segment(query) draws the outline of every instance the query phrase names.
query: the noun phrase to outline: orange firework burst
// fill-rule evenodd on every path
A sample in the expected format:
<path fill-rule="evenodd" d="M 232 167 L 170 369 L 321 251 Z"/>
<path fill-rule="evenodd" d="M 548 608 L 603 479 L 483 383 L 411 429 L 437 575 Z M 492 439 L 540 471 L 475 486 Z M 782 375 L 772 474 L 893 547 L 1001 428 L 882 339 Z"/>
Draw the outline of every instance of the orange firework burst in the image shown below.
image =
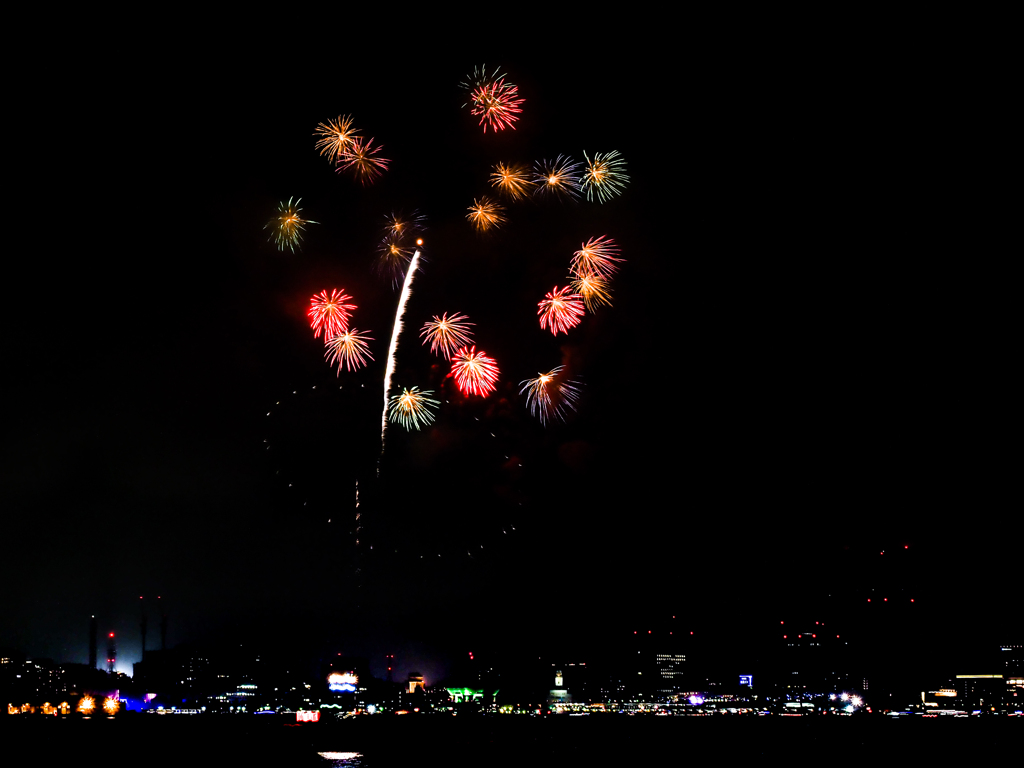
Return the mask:
<path fill-rule="evenodd" d="M 537 378 L 522 381 L 520 394 L 527 393 L 527 406 L 532 414 L 538 417 L 543 425 L 547 425 L 547 420 L 553 416 L 559 416 L 564 422 L 567 408 L 574 410 L 580 394 L 575 381 L 559 382 L 557 378 L 565 366 L 559 366 L 545 374 L 539 374 Z"/>
<path fill-rule="evenodd" d="M 495 390 L 499 372 L 496 362 L 482 351 L 477 353 L 474 347 L 463 347 L 454 357 L 450 375 L 454 377 L 459 388 L 463 393 L 484 396 Z"/>
<path fill-rule="evenodd" d="M 367 359 L 373 360 L 366 342 L 374 340 L 365 332 L 361 333 L 354 328 L 335 335 L 328 340 L 325 356 L 332 365 L 337 362 L 339 376 L 343 363 L 347 371 L 352 371 L 366 364 Z"/>
<path fill-rule="evenodd" d="M 434 316 L 432 321 L 425 324 L 419 334 L 424 339 L 423 344 L 430 343 L 432 352 L 437 353 L 437 349 L 449 361 L 455 350 L 470 344 L 472 335 L 468 327 L 474 324 L 465 322 L 469 317 L 456 313 L 449 318 L 445 312 L 441 318 Z"/>
<path fill-rule="evenodd" d="M 347 149 L 351 146 L 354 140 L 358 135 L 358 130 L 352 129 L 352 118 L 348 116 L 340 116 L 336 119 L 330 120 L 326 123 L 319 123 L 313 135 L 320 137 L 315 146 L 319 151 L 321 155 L 326 155 L 331 162 L 338 162 Z"/>
<path fill-rule="evenodd" d="M 352 310 L 356 309 L 355 305 L 344 303 L 352 298 L 337 289 L 332 289 L 330 296 L 324 291 L 311 298 L 311 306 L 307 313 L 314 331 L 314 336 L 318 338 L 323 331 L 325 341 L 348 330 L 348 319 Z"/>
<path fill-rule="evenodd" d="M 545 160 L 535 163 L 533 179 L 535 186 L 535 194 L 544 196 L 565 198 L 578 200 L 580 196 L 581 177 L 579 171 L 581 165 L 560 154 L 554 161 Z"/>
<path fill-rule="evenodd" d="M 595 307 L 600 305 L 611 306 L 611 294 L 608 280 L 599 274 L 592 272 L 573 272 L 571 286 L 572 290 L 583 298 L 588 311 L 593 312 Z"/>
<path fill-rule="evenodd" d="M 571 264 L 572 271 L 576 274 L 595 273 L 608 279 L 618 268 L 615 263 L 625 261 L 617 256 L 620 251 L 612 238 L 603 236 L 598 238 L 593 238 L 582 244 L 581 249 L 575 252 Z"/>
<path fill-rule="evenodd" d="M 405 269 L 412 257 L 412 249 L 403 246 L 397 238 L 389 237 L 382 242 L 378 248 L 378 259 L 376 263 L 376 270 L 381 274 L 392 279 L 393 283 L 397 285 L 401 283 L 405 275 Z"/>
<path fill-rule="evenodd" d="M 538 314 L 540 318 L 540 327 L 544 329 L 550 327 L 551 332 L 555 335 L 560 332 L 567 333 L 569 329 L 578 325 L 584 312 L 582 297 L 576 293 L 572 293 L 571 286 L 559 289 L 556 285 L 551 292 L 547 293 L 544 300 L 538 303 Z"/>
<path fill-rule="evenodd" d="M 490 177 L 493 186 L 513 200 L 519 200 L 525 198 L 533 190 L 535 185 L 526 166 L 498 163 Z"/>
<path fill-rule="evenodd" d="M 385 216 L 386 224 L 385 229 L 387 235 L 396 238 L 403 238 L 425 229 L 425 217 L 414 210 L 411 214 L 407 215 L 400 213 L 393 212 Z"/>
<path fill-rule="evenodd" d="M 491 200 L 484 195 L 478 202 L 475 198 L 473 204 L 468 210 L 467 218 L 472 222 L 478 231 L 482 232 L 492 228 L 500 227 L 507 220 L 503 215 L 504 208 Z"/>
<path fill-rule="evenodd" d="M 386 170 L 390 160 L 376 156 L 382 148 L 381 146 L 373 147 L 373 139 L 364 140 L 356 137 L 341 154 L 337 162 L 337 168 L 338 172 L 351 170 L 354 174 L 364 185 L 371 183 Z"/>

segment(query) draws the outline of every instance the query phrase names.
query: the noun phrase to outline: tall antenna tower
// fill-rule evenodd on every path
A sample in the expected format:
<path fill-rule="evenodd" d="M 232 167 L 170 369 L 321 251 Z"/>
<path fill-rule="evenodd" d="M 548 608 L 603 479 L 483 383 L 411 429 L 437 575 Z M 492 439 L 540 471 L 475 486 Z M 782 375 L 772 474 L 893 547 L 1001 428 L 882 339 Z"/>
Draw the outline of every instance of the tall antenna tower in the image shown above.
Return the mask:
<path fill-rule="evenodd" d="M 163 609 L 162 604 L 161 604 L 161 619 L 160 624 L 161 646 L 162 651 L 166 650 L 167 617 L 167 616 Z M 158 601 L 162 598 L 158 595 Z"/>
<path fill-rule="evenodd" d="M 107 664 L 107 673 L 113 675 L 115 670 L 116 654 L 116 649 L 115 634 L 111 631 L 108 635 Z"/>

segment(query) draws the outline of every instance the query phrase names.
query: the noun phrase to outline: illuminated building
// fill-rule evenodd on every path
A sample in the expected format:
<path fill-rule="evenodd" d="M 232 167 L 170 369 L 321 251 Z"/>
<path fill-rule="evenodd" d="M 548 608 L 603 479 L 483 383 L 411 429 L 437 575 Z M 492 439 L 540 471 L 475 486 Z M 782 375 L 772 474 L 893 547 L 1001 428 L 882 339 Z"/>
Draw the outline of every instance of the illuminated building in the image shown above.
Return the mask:
<path fill-rule="evenodd" d="M 446 688 L 448 693 L 454 703 L 465 703 L 470 702 L 479 703 L 483 703 L 485 695 L 484 689 L 458 688 Z M 490 695 L 491 699 L 497 695 L 498 691 L 493 691 Z"/>
<path fill-rule="evenodd" d="M 562 670 L 555 665 L 551 665 L 555 668 L 553 679 L 554 687 L 548 690 L 546 702 L 548 707 L 557 707 L 558 705 L 571 703 L 572 699 L 567 688 L 565 686 L 565 679 Z"/>
<path fill-rule="evenodd" d="M 333 672 L 328 675 L 327 681 L 329 690 L 334 693 L 355 693 L 358 689 L 359 677 L 355 673 L 346 671 L 347 672 Z"/>
<path fill-rule="evenodd" d="M 672 695 L 681 691 L 683 686 L 684 668 L 687 655 L 680 653 L 655 653 L 655 662 L 660 682 L 660 692 Z"/>
<path fill-rule="evenodd" d="M 999 674 L 967 674 L 965 675 L 956 675 L 956 691 L 961 705 L 973 708 L 981 708 L 1000 707 L 1004 702 L 1004 697 L 1007 692 L 1007 686 L 1004 676 Z"/>
<path fill-rule="evenodd" d="M 998 661 L 1001 673 L 1005 676 L 1010 677 L 1024 677 L 1024 645 L 1020 644 L 1004 644 L 1000 646 L 1000 650 Z"/>
<path fill-rule="evenodd" d="M 783 623 L 775 630 L 778 634 L 777 647 L 779 651 L 776 662 L 775 679 L 778 693 L 823 693 L 840 690 L 859 689 L 866 690 L 867 683 L 863 675 L 857 675 L 852 667 L 847 640 L 838 632 L 819 621 L 798 624 Z"/>
<path fill-rule="evenodd" d="M 424 683 L 423 676 L 417 672 L 410 672 L 408 676 L 406 692 L 411 694 L 417 691 L 424 691 Z"/>
<path fill-rule="evenodd" d="M 688 656 L 692 656 L 693 633 L 681 629 L 674 615 L 670 619 L 651 626 L 638 628 L 629 635 L 628 672 L 624 693 L 652 696 L 662 699 L 674 696 L 697 684 L 693 673 L 686 675 L 691 665 L 687 663 Z"/>

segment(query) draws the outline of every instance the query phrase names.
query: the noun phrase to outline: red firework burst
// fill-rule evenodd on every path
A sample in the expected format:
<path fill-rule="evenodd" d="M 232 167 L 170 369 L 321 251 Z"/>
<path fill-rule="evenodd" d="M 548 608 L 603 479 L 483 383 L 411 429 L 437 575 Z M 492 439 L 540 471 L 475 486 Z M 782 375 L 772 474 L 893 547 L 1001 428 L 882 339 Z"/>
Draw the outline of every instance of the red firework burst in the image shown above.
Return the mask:
<path fill-rule="evenodd" d="M 344 303 L 352 298 L 333 288 L 329 297 L 326 290 L 311 298 L 311 307 L 307 313 L 314 331 L 314 336 L 318 338 L 323 331 L 325 342 L 333 337 L 346 332 L 351 311 L 356 309 L 356 305 Z"/>
<path fill-rule="evenodd" d="M 556 335 L 560 332 L 567 333 L 569 329 L 577 325 L 584 312 L 583 301 L 580 295 L 572 292 L 571 286 L 559 289 L 556 285 L 538 305 L 539 309 L 540 325 L 542 329 L 549 327 L 552 333 Z"/>
<path fill-rule="evenodd" d="M 496 362 L 482 351 L 476 353 L 475 346 L 461 348 L 453 358 L 453 363 L 450 375 L 454 377 L 459 388 L 464 394 L 471 394 L 485 396 L 495 390 L 499 372 Z"/>
<path fill-rule="evenodd" d="M 484 68 L 476 68 L 468 81 L 462 84 L 470 93 L 471 114 L 479 117 L 485 133 L 489 124 L 494 132 L 509 127 L 514 130 L 514 124 L 522 110 L 518 107 L 526 100 L 518 97 L 518 87 L 507 82 L 504 75 L 497 69 L 489 76 Z"/>

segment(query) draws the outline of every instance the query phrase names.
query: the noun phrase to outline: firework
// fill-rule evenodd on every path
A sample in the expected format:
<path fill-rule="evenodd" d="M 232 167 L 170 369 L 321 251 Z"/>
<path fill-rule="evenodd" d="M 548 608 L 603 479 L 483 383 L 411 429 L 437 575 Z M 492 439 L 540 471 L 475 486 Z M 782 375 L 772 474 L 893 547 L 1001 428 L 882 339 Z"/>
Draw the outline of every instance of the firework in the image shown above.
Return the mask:
<path fill-rule="evenodd" d="M 608 280 L 599 274 L 592 272 L 573 272 L 571 286 L 572 290 L 583 298 L 588 311 L 593 312 L 596 306 L 602 305 L 611 306 L 611 294 Z"/>
<path fill-rule="evenodd" d="M 544 300 L 538 303 L 538 314 L 540 318 L 540 327 L 543 329 L 549 326 L 552 333 L 556 335 L 560 332 L 567 333 L 569 329 L 577 325 L 584 312 L 582 298 L 579 294 L 571 292 L 572 288 L 568 286 L 560 289 L 555 286 L 551 292 L 547 293 Z"/>
<path fill-rule="evenodd" d="M 575 252 L 571 262 L 571 270 L 576 274 L 594 273 L 606 278 L 610 277 L 618 268 L 615 263 L 625 261 L 617 256 L 620 251 L 612 238 L 603 236 L 598 238 L 593 238 L 581 245 L 581 249 Z"/>
<path fill-rule="evenodd" d="M 382 148 L 381 146 L 373 147 L 373 139 L 364 140 L 358 137 L 343 151 L 337 162 L 338 173 L 350 170 L 365 185 L 371 183 L 386 170 L 390 160 L 376 156 Z"/>
<path fill-rule="evenodd" d="M 381 442 L 381 454 L 383 455 L 387 425 L 388 395 L 391 385 L 391 379 L 394 371 L 396 354 L 399 336 L 403 327 L 402 319 L 405 311 L 405 307 L 411 292 L 411 286 L 418 264 L 421 252 L 417 249 L 414 253 L 407 272 L 398 304 L 389 350 L 384 382 Z M 378 459 L 378 477 L 380 469 L 380 464 Z"/>
<path fill-rule="evenodd" d="M 513 123 L 518 120 L 518 116 L 522 111 L 519 107 L 525 100 L 518 97 L 518 90 L 516 86 L 505 81 L 505 76 L 497 68 L 488 76 L 485 65 L 474 69 L 473 74 L 460 86 L 469 91 L 470 101 L 463 105 L 472 104 L 470 113 L 481 118 L 479 124 L 483 126 L 485 134 L 489 124 L 494 132 L 509 127 L 514 128 Z"/>
<path fill-rule="evenodd" d="M 277 215 L 266 224 L 264 229 L 271 228 L 271 240 L 276 243 L 279 250 L 284 250 L 287 246 L 293 253 L 300 244 L 303 231 L 306 224 L 314 224 L 318 222 L 302 219 L 300 215 L 302 209 L 298 206 L 302 198 L 293 201 L 290 197 L 287 202 L 281 202 L 278 207 Z"/>
<path fill-rule="evenodd" d="M 326 290 L 311 298 L 311 306 L 307 313 L 314 331 L 314 337 L 319 337 L 322 331 L 326 341 L 331 338 L 347 331 L 349 318 L 352 310 L 356 309 L 355 305 L 344 303 L 352 298 L 333 288 L 329 297 Z"/>
<path fill-rule="evenodd" d="M 350 329 L 337 334 L 328 339 L 325 354 L 332 366 L 336 362 L 338 366 L 338 376 L 343 364 L 349 372 L 366 365 L 367 360 L 373 360 L 366 342 L 374 340 L 366 332 L 362 333 L 355 329 Z"/>
<path fill-rule="evenodd" d="M 524 199 L 534 189 L 534 182 L 526 166 L 518 165 L 509 165 L 502 163 L 498 163 L 490 177 L 492 185 L 513 200 Z"/>
<path fill-rule="evenodd" d="M 453 356 L 452 367 L 450 375 L 455 377 L 458 388 L 464 393 L 485 396 L 496 389 L 495 384 L 498 378 L 499 372 L 496 362 L 482 351 L 476 353 L 475 346 L 462 348 Z"/>
<path fill-rule="evenodd" d="M 313 136 L 319 136 L 315 148 L 319 150 L 321 155 L 326 155 L 331 162 L 338 162 L 357 136 L 359 131 L 352 128 L 352 118 L 348 116 L 339 116 L 337 119 L 318 124 Z"/>
<path fill-rule="evenodd" d="M 522 381 L 520 394 L 527 393 L 527 405 L 532 415 L 537 416 L 545 427 L 549 418 L 556 416 L 565 421 L 567 407 L 575 412 L 580 393 L 577 387 L 578 381 L 561 382 L 555 381 L 565 366 L 559 366 L 545 374 L 538 374 L 538 378 Z"/>
<path fill-rule="evenodd" d="M 465 322 L 469 317 L 456 313 L 449 318 L 446 312 L 441 317 L 433 316 L 433 321 L 425 323 L 419 335 L 424 338 L 423 344 L 430 343 L 431 347 L 431 352 L 436 354 L 439 348 L 446 360 L 450 360 L 455 350 L 470 344 L 472 334 L 468 327 L 474 324 Z"/>
<path fill-rule="evenodd" d="M 402 394 L 391 397 L 389 401 L 389 419 L 398 423 L 410 431 L 414 428 L 420 430 L 421 423 L 425 426 L 431 424 L 435 418 L 430 408 L 436 408 L 441 403 L 427 396 L 434 394 L 432 390 L 419 391 L 416 386 L 410 389 L 403 388 Z"/>
<path fill-rule="evenodd" d="M 412 254 L 411 249 L 404 247 L 399 239 L 392 237 L 387 237 L 378 247 L 378 257 L 375 268 L 378 273 L 390 278 L 396 286 L 404 279 L 405 269 L 411 258 Z"/>
<path fill-rule="evenodd" d="M 414 210 L 411 214 L 407 215 L 400 213 L 393 212 L 385 216 L 386 224 L 385 229 L 386 235 L 395 238 L 402 238 L 425 229 L 425 217 Z"/>
<path fill-rule="evenodd" d="M 535 162 L 533 180 L 535 186 L 535 194 L 544 196 L 566 198 L 576 200 L 580 199 L 580 164 L 574 162 L 568 157 L 560 155 L 554 160 L 547 160 Z"/>
<path fill-rule="evenodd" d="M 592 201 L 595 194 L 599 203 L 603 203 L 622 193 L 629 178 L 625 171 L 625 160 L 615 151 L 603 154 L 595 153 L 592 161 L 583 151 L 586 162 L 586 170 L 583 176 L 581 186 L 586 195 L 588 201 Z"/>
<path fill-rule="evenodd" d="M 498 228 L 507 221 L 503 214 L 504 208 L 483 195 L 478 202 L 475 198 L 467 216 L 479 232 L 483 232 L 493 227 Z"/>

